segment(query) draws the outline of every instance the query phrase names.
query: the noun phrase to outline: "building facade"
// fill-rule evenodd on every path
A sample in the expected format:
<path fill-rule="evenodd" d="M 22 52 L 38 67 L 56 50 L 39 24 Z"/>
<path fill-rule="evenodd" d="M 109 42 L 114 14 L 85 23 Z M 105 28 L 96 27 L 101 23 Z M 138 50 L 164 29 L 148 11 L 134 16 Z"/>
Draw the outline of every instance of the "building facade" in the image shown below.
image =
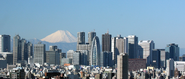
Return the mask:
<path fill-rule="evenodd" d="M 158 49 L 154 49 L 152 50 L 152 54 L 151 61 L 152 59 L 151 65 L 154 66 L 154 67 L 159 69 L 161 67 L 160 62 L 161 64 L 160 60 L 161 62 L 160 56 L 161 58 L 160 54 L 160 50 Z"/>
<path fill-rule="evenodd" d="M 37 43 L 39 44 L 35 44 L 34 47 L 34 63 L 44 64 L 46 61 L 46 57 L 45 48 L 45 44 Z"/>
<path fill-rule="evenodd" d="M 129 53 L 129 58 L 134 59 L 134 58 L 138 58 L 138 37 L 134 35 L 129 35 L 128 38 L 128 42 L 129 46 L 128 44 L 129 48 L 129 49 L 128 53 L 129 51 L 128 55 Z"/>
<path fill-rule="evenodd" d="M 100 66 L 100 61 L 99 63 L 100 59 L 100 44 L 99 39 L 96 35 L 93 39 L 91 49 L 90 53 L 91 51 L 90 56 L 90 65 L 96 65 Z"/>
<path fill-rule="evenodd" d="M 151 54 L 153 49 L 155 48 L 155 45 L 153 40 L 143 40 L 145 41 L 141 40 L 143 41 L 139 41 L 138 46 L 139 44 L 138 50 L 139 50 L 138 54 L 139 52 L 139 58 L 141 58 L 146 59 L 147 65 L 148 67 L 150 64 L 151 61 L 152 63 L 151 58 L 152 54 Z"/>
<path fill-rule="evenodd" d="M 179 48 L 177 44 L 171 43 L 170 45 L 169 43 L 165 49 L 165 51 L 166 51 L 168 55 L 167 54 L 167 59 L 171 58 L 175 60 L 173 61 L 179 61 Z"/>
<path fill-rule="evenodd" d="M 11 39 L 10 35 L 0 35 L 0 52 L 10 52 L 11 47 L 10 46 L 10 37 Z"/>
<path fill-rule="evenodd" d="M 106 51 L 111 52 L 111 39 L 112 35 L 108 33 L 104 33 L 106 34 L 102 34 L 102 51 Z"/>
<path fill-rule="evenodd" d="M 106 66 L 112 67 L 112 61 L 113 63 L 112 58 L 112 52 L 107 52 L 105 51 L 101 53 L 101 58 L 100 56 L 101 61 L 100 59 L 101 65 L 103 67 L 108 67 Z"/>
<path fill-rule="evenodd" d="M 125 53 L 121 53 L 121 54 L 117 56 L 117 79 L 128 79 L 128 55 Z"/>

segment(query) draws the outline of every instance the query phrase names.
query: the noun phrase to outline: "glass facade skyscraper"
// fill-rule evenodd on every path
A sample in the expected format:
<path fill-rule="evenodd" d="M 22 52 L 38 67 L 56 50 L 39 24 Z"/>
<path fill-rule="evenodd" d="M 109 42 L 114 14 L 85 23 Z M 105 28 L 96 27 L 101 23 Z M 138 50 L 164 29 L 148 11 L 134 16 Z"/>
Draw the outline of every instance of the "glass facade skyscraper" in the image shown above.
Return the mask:
<path fill-rule="evenodd" d="M 167 45 L 167 48 L 166 46 L 165 50 L 167 53 L 167 59 L 171 58 L 172 59 L 175 61 L 179 61 L 179 48 L 177 44 L 172 43 L 172 44 Z"/>
<path fill-rule="evenodd" d="M 0 52 L 10 52 L 10 35 L 0 35 Z"/>
<path fill-rule="evenodd" d="M 99 39 L 96 35 L 93 39 L 91 48 L 90 59 L 90 65 L 96 65 L 100 66 L 100 44 Z"/>
<path fill-rule="evenodd" d="M 129 35 L 128 38 L 128 42 L 129 46 L 128 44 L 129 48 L 129 52 L 128 55 L 129 53 L 129 58 L 133 59 L 134 58 L 138 58 L 139 54 L 138 56 L 138 37 L 134 35 Z"/>

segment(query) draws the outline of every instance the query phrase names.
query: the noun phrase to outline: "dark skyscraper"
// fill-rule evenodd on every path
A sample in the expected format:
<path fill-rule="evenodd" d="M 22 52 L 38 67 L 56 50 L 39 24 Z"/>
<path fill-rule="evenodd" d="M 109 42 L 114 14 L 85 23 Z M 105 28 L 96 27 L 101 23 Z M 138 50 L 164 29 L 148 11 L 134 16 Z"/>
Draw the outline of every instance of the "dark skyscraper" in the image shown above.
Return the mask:
<path fill-rule="evenodd" d="M 130 35 L 129 37 L 128 35 L 128 40 L 129 46 L 128 44 L 129 48 L 129 58 L 133 59 L 134 58 L 138 58 L 139 54 L 138 56 L 138 37 L 137 37 L 134 35 Z"/>
<path fill-rule="evenodd" d="M 106 33 L 102 35 L 102 51 L 106 51 L 111 52 L 111 35 L 108 33 Z"/>
<path fill-rule="evenodd" d="M 10 52 L 10 35 L 0 35 L 0 52 Z"/>
<path fill-rule="evenodd" d="M 167 53 L 167 59 L 171 58 L 172 59 L 175 61 L 179 61 L 179 48 L 177 44 L 172 43 L 172 44 L 167 45 L 166 49 L 165 50 Z"/>

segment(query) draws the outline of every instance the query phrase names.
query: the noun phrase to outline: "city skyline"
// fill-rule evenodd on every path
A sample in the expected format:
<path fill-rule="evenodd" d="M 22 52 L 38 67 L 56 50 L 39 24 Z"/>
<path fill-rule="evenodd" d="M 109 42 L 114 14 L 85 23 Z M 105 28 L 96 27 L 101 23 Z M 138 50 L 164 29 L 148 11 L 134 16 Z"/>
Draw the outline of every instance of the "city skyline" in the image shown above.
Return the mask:
<path fill-rule="evenodd" d="M 101 35 L 105 33 L 108 29 L 113 38 L 119 34 L 123 36 L 133 35 L 137 35 L 139 37 L 138 40 L 154 40 L 156 44 L 156 48 L 160 48 L 164 47 L 169 43 L 178 43 L 180 48 L 185 48 L 185 44 L 183 35 L 184 31 L 183 31 L 185 23 L 184 24 L 185 18 L 185 11 L 183 7 L 185 7 L 184 3 L 185 1 L 175 1 L 171 0 L 167 1 L 103 1 L 61 1 L 55 1 L 57 2 L 51 1 L 22 1 L 16 0 L 18 1 L 0 1 L 0 7 L 2 7 L 0 10 L 1 11 L 0 16 L 0 34 L 9 34 L 12 38 L 16 34 L 18 34 L 26 39 L 32 39 L 34 38 L 41 39 L 50 34 L 58 30 L 67 30 L 71 32 L 74 36 L 78 36 L 75 34 L 80 31 L 89 32 L 95 30 L 97 32 L 97 36 L 101 39 Z M 178 36 L 182 36 L 181 39 L 175 39 L 180 37 Z M 12 29 L 16 27 L 16 30 Z"/>

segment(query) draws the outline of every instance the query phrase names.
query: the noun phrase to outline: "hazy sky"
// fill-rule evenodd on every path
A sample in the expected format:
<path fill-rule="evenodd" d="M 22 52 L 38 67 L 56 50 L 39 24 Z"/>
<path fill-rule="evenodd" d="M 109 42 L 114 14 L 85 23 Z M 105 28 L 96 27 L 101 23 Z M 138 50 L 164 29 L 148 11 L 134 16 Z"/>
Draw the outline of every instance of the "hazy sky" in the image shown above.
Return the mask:
<path fill-rule="evenodd" d="M 22 38 L 31 39 L 36 38 L 41 39 L 50 34 L 58 30 L 67 30 L 77 37 L 77 32 L 83 31 L 87 33 L 90 31 L 96 31 L 98 37 L 101 38 L 101 35 L 105 33 L 109 30 L 109 33 L 116 37 L 119 33 L 123 36 L 134 35 L 138 36 L 139 40 L 154 40 L 155 44 L 156 44 L 156 48 L 165 48 L 166 44 L 173 43 L 178 43 L 180 48 L 185 48 L 185 0 L 119 0 L 121 1 L 115 0 L 57 0 L 53 1 L 49 0 L 0 0 L 0 34 L 10 34 L 12 38 L 15 34 L 19 34 Z"/>

